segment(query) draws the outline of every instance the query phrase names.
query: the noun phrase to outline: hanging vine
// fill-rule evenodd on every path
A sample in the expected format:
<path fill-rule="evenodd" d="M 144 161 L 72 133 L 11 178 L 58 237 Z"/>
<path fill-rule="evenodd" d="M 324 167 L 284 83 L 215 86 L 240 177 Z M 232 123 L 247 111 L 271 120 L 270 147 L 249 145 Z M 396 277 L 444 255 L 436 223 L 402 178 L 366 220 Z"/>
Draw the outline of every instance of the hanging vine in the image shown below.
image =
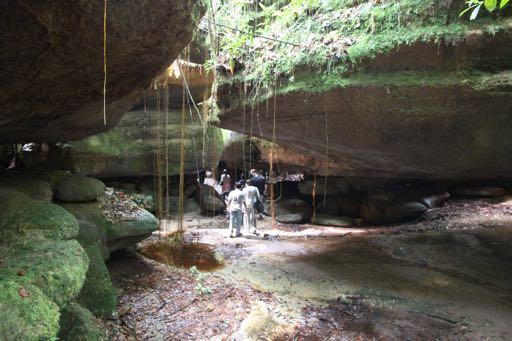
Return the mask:
<path fill-rule="evenodd" d="M 103 84 L 103 117 L 104 125 L 107 125 L 106 115 L 107 117 L 106 110 L 107 86 L 107 1 L 109 0 L 104 0 L 103 27 L 103 71 L 104 75 Z"/>

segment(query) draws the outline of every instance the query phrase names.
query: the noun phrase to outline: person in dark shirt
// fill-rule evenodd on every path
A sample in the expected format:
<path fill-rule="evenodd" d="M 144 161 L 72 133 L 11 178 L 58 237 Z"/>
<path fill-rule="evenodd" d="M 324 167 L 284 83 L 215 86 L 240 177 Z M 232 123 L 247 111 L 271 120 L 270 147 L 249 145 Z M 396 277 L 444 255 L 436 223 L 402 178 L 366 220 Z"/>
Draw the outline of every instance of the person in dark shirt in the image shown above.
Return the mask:
<path fill-rule="evenodd" d="M 257 171 L 255 170 L 251 170 L 251 179 L 252 186 L 256 187 L 258 190 L 261 196 L 261 198 L 263 198 L 265 191 L 265 187 L 266 181 L 264 177 Z M 255 207 L 256 211 L 260 214 L 260 218 L 264 210 L 263 200 L 261 200 L 257 202 Z"/>
<path fill-rule="evenodd" d="M 265 183 L 266 183 L 265 179 L 258 171 L 254 170 L 252 170 L 251 173 L 251 179 L 252 185 L 258 188 L 260 195 L 263 195 L 265 192 Z"/>
<path fill-rule="evenodd" d="M 241 183 L 243 189 L 244 185 L 245 187 L 246 181 L 245 171 L 241 171 L 243 172 L 241 173 L 239 182 Z"/>

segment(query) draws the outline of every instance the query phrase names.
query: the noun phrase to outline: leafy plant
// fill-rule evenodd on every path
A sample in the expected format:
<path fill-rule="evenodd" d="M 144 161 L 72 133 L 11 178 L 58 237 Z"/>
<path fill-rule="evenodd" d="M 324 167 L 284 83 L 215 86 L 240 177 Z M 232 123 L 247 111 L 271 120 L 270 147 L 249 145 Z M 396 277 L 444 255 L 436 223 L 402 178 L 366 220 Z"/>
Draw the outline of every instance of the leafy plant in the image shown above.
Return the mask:
<path fill-rule="evenodd" d="M 509 0 L 466 0 L 466 9 L 461 12 L 459 16 L 461 17 L 465 15 L 466 13 L 471 12 L 469 19 L 471 20 L 475 20 L 480 12 L 481 8 L 483 7 L 489 12 L 495 12 L 499 7 L 499 10 L 503 9 L 509 2 Z"/>
<path fill-rule="evenodd" d="M 208 274 L 202 273 L 198 270 L 196 266 L 192 266 L 189 270 L 194 276 L 197 282 L 198 282 L 193 290 L 200 295 L 210 294 L 212 293 L 212 289 L 204 284 L 204 281 L 208 278 Z"/>
<path fill-rule="evenodd" d="M 197 293 L 201 295 L 210 294 L 212 293 L 212 289 L 210 287 L 206 286 L 203 284 L 199 282 L 194 289 Z"/>

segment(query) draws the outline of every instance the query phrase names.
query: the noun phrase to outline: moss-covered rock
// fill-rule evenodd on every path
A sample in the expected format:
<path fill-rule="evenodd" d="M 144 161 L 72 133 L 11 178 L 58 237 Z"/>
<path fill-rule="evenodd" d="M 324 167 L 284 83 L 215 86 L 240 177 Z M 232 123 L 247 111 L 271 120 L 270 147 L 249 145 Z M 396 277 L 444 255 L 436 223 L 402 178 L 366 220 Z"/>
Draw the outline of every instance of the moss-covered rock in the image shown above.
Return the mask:
<path fill-rule="evenodd" d="M 5 340 L 47 340 L 55 338 L 59 329 L 59 307 L 42 293 L 40 289 L 32 285 L 21 285 L 17 278 L 0 278 L 0 339 Z"/>
<path fill-rule="evenodd" d="M 158 230 L 158 221 L 153 214 L 141 209 L 133 213 L 133 216 L 128 219 L 116 222 L 107 226 L 107 243 L 109 251 L 113 251 L 119 249 L 131 246 L 151 235 L 152 232 Z"/>
<path fill-rule="evenodd" d="M 61 313 L 60 324 L 59 339 L 73 341 L 96 341 L 107 340 L 105 327 L 101 320 L 97 319 L 90 311 L 79 304 L 75 302 L 71 302 Z"/>
<path fill-rule="evenodd" d="M 181 109 L 175 110 L 175 101 L 170 101 L 170 106 L 168 111 L 163 110 L 163 102 L 157 109 L 152 107 L 165 90 L 161 89 L 156 90 L 152 89 L 147 91 L 145 105 L 147 110 L 135 109 L 126 113 L 114 128 L 104 133 L 92 136 L 83 140 L 70 142 L 70 152 L 62 156 L 62 161 L 84 174 L 95 176 L 115 177 L 124 176 L 151 176 L 155 173 L 154 150 L 161 147 L 159 143 L 165 143 L 165 148 L 169 161 L 168 175 L 179 174 L 180 152 L 181 139 L 169 138 L 165 142 L 161 141 L 159 136 L 181 136 Z M 197 157 L 202 154 L 204 145 L 204 152 L 203 156 L 205 164 L 216 164 L 221 156 L 223 145 L 221 129 L 213 126 L 207 127 L 204 136 L 202 124 L 195 116 L 193 120 L 186 114 L 184 128 L 184 143 L 185 153 L 184 166 L 185 172 L 197 171 Z M 166 89 L 174 97 L 181 90 L 180 86 L 170 86 Z M 168 123 L 164 125 L 156 125 L 158 121 Z M 204 90 L 204 81 L 200 88 Z"/>
<path fill-rule="evenodd" d="M 12 191 L 4 195 L 0 195 L 0 238 L 4 241 L 11 241 L 29 237 L 31 238 L 70 239 L 78 236 L 78 223 L 73 215 L 63 208 L 57 205 L 47 202 L 32 200 L 27 196 L 20 193 Z"/>
<path fill-rule="evenodd" d="M 47 298 L 62 308 L 81 291 L 89 263 L 87 255 L 78 242 L 74 240 L 64 241 L 58 241 L 27 239 L 10 244 L 0 255 L 4 262 L 4 266 L 0 267 L 0 279 L 14 278 L 21 285 L 33 285 L 38 287 Z"/>
<path fill-rule="evenodd" d="M 59 308 L 67 305 L 69 301 L 78 295 L 84 282 L 89 263 L 88 257 L 84 250 L 76 240 L 68 240 L 78 235 L 78 224 L 73 215 L 63 208 L 48 202 L 33 199 L 22 193 L 11 189 L 0 191 L 0 242 L 0 258 L 3 262 L 0 266 L 0 339 L 13 340 L 41 340 L 54 339 L 59 329 Z"/>
<path fill-rule="evenodd" d="M 184 212 L 187 213 L 197 212 L 200 210 L 199 206 L 195 200 L 191 198 L 185 198 L 184 201 Z M 170 213 L 173 214 L 178 214 L 179 212 L 179 196 L 169 196 L 169 205 Z"/>
<path fill-rule="evenodd" d="M 48 201 L 49 203 L 52 199 L 53 193 L 49 182 L 37 178 L 17 177 L 6 177 L 4 178 L 0 178 L 0 190 L 8 189 L 18 191 L 25 194 L 31 198 L 37 200 Z"/>
<path fill-rule="evenodd" d="M 89 177 L 78 175 L 74 175 L 61 178 L 55 185 L 55 198 L 60 201 L 67 202 L 78 202 L 91 201 L 95 200 L 104 193 L 106 187 L 104 183 L 96 179 Z"/>
<path fill-rule="evenodd" d="M 117 302 L 117 295 L 112 283 L 110 276 L 106 267 L 102 255 L 101 246 L 97 243 L 85 247 L 85 250 L 89 258 L 89 266 L 82 289 L 77 299 L 77 301 L 92 312 L 95 316 L 100 317 L 107 318 L 114 312 Z"/>
<path fill-rule="evenodd" d="M 97 202 L 90 202 L 86 203 L 64 203 L 61 205 L 75 216 L 79 225 L 79 232 L 76 238 L 79 242 L 84 247 L 98 243 L 103 257 L 106 260 L 110 256 L 107 247 L 107 231 L 113 223 L 107 219 L 104 216 L 101 208 Z"/>

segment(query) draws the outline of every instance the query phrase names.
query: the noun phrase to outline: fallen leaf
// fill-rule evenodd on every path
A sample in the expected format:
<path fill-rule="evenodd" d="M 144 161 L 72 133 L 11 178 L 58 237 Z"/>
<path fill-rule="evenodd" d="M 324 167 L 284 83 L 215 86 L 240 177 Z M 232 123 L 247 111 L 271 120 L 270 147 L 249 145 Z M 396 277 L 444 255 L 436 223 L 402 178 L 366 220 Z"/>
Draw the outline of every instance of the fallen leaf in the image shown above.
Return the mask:
<path fill-rule="evenodd" d="M 30 293 L 24 288 L 20 288 L 18 292 L 20 297 L 25 298 L 26 298 L 30 297 Z"/>

